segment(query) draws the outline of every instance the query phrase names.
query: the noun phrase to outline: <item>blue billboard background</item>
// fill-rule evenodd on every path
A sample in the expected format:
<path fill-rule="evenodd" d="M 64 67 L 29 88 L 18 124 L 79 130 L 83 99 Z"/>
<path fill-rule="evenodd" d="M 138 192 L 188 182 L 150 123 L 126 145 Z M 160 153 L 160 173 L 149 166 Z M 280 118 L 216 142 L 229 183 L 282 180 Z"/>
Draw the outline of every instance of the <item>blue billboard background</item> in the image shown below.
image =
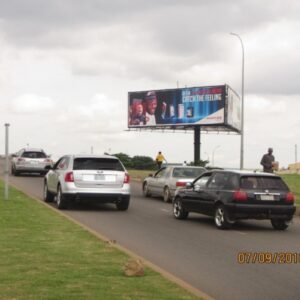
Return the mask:
<path fill-rule="evenodd" d="M 225 85 L 220 86 L 198 87 L 168 90 L 163 90 L 136 92 L 129 92 L 128 97 L 129 104 L 128 109 L 128 127 L 142 127 L 157 126 L 159 127 L 171 125 L 187 125 L 198 124 L 205 125 L 219 125 L 224 124 L 224 117 L 225 95 L 226 92 Z M 217 113 L 219 117 L 212 117 L 216 115 Z"/>

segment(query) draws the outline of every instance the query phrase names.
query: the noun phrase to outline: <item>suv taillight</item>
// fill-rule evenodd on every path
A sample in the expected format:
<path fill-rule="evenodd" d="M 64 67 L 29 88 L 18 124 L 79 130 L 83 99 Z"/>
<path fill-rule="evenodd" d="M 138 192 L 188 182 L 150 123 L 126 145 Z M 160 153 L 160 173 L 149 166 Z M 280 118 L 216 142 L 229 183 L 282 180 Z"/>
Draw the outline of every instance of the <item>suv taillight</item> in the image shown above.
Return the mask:
<path fill-rule="evenodd" d="M 123 183 L 129 183 L 130 181 L 130 177 L 128 173 L 125 173 L 124 179 Z"/>
<path fill-rule="evenodd" d="M 293 193 L 289 192 L 288 192 L 286 196 L 285 201 L 289 203 L 293 203 L 295 199 Z"/>
<path fill-rule="evenodd" d="M 186 182 L 178 181 L 176 183 L 176 187 L 185 187 L 186 186 Z"/>
<path fill-rule="evenodd" d="M 247 196 L 246 192 L 242 191 L 238 191 L 240 190 L 236 191 L 235 191 L 233 195 L 233 200 L 238 201 L 245 201 L 247 200 Z"/>
<path fill-rule="evenodd" d="M 65 179 L 64 177 L 65 181 L 66 182 L 74 182 L 74 179 L 73 172 L 69 172 L 65 174 Z"/>

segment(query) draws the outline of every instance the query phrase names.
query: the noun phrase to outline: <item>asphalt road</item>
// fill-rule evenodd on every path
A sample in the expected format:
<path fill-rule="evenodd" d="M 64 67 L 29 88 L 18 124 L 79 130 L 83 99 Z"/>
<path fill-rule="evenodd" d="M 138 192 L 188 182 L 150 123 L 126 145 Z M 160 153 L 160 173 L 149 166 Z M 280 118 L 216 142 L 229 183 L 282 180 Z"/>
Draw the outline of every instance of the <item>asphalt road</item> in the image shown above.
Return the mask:
<path fill-rule="evenodd" d="M 126 212 L 121 212 L 116 210 L 114 205 L 101 205 L 97 206 L 85 205 L 72 207 L 64 212 L 95 231 L 106 236 L 132 251 L 164 269 L 216 299 L 298 299 L 300 294 L 300 217 L 295 218 L 291 227 L 286 231 L 282 232 L 273 230 L 269 221 L 245 221 L 237 223 L 231 230 L 225 231 L 217 230 L 212 219 L 202 215 L 192 214 L 187 220 L 181 221 L 173 218 L 171 204 L 165 203 L 160 199 L 154 198 L 147 199 L 142 196 L 141 183 L 131 182 L 132 194 L 130 209 Z M 269 252 L 273 254 L 280 252 L 298 253 L 298 263 L 262 263 L 246 263 L 242 264 L 238 263 L 237 258 L 239 252 Z M 35 176 L 22 176 L 20 177 L 10 177 L 10 182 L 24 191 L 42 200 L 43 178 Z M 256 257 L 251 256 L 251 260 Z"/>

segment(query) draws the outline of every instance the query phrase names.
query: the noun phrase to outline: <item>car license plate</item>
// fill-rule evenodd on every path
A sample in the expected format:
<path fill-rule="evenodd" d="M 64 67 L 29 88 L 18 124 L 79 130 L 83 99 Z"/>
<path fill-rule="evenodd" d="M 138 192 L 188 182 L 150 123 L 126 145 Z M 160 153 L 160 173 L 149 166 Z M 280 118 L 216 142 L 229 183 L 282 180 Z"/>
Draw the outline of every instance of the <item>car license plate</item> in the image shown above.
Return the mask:
<path fill-rule="evenodd" d="M 95 180 L 105 180 L 105 175 L 101 174 L 97 174 L 96 176 L 95 174 Z"/>
<path fill-rule="evenodd" d="M 30 164 L 36 165 L 40 162 L 37 161 L 30 161 Z"/>
<path fill-rule="evenodd" d="M 260 199 L 266 201 L 273 201 L 274 199 L 274 195 L 260 195 Z"/>

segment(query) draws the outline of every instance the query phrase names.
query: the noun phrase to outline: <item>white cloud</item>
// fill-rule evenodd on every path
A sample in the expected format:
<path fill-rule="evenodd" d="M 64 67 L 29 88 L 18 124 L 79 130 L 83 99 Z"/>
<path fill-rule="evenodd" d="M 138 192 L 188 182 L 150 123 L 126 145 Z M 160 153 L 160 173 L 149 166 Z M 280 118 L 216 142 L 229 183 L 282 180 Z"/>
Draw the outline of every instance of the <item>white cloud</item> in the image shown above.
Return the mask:
<path fill-rule="evenodd" d="M 11 103 L 11 109 L 14 113 L 21 114 L 30 114 L 43 113 L 47 113 L 51 112 L 54 108 L 55 104 L 54 100 L 48 97 L 41 96 L 33 94 L 25 94 L 13 99 Z"/>

